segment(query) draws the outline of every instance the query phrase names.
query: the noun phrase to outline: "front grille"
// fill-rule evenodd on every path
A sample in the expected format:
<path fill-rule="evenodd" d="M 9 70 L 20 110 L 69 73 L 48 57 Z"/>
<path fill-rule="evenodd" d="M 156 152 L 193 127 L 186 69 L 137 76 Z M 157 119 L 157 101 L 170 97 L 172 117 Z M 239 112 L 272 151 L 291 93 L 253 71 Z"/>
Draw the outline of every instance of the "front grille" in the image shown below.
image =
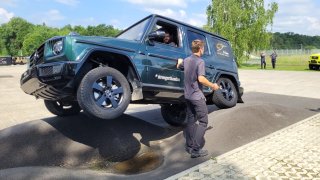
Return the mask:
<path fill-rule="evenodd" d="M 44 46 L 46 45 L 42 44 L 30 57 L 29 66 L 31 68 L 35 66 L 36 65 L 40 64 L 44 62 Z"/>
<path fill-rule="evenodd" d="M 53 47 L 55 43 L 59 41 L 63 41 L 63 38 L 61 37 L 57 37 L 59 38 L 56 37 L 54 38 L 53 38 L 47 41 L 46 48 L 48 51 L 49 52 L 53 52 Z M 51 54 L 51 56 L 54 56 L 54 54 Z"/>
<path fill-rule="evenodd" d="M 61 37 L 55 37 L 51 39 L 50 39 L 45 43 L 43 44 L 30 56 L 29 67 L 34 67 L 35 65 L 42 64 L 44 61 L 44 53 L 46 48 L 46 52 L 49 52 L 49 54 L 46 54 L 46 58 L 48 56 L 55 56 L 52 54 L 53 50 L 53 45 L 58 41 L 63 40 L 63 38 Z"/>
<path fill-rule="evenodd" d="M 312 56 L 311 59 L 319 59 L 319 57 L 317 56 Z"/>
<path fill-rule="evenodd" d="M 317 63 L 317 61 L 315 60 L 311 60 L 311 63 Z"/>

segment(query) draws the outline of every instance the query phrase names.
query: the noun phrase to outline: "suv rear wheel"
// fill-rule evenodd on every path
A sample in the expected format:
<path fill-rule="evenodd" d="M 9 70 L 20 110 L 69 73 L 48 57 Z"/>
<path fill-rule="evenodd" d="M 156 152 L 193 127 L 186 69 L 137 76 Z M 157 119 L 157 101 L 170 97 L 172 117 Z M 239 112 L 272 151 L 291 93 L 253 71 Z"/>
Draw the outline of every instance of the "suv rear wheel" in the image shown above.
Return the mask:
<path fill-rule="evenodd" d="M 67 102 L 69 101 L 58 101 L 44 100 L 44 103 L 46 107 L 51 113 L 56 115 L 59 116 L 67 116 L 74 115 L 78 114 L 81 110 L 81 109 L 77 102 L 73 101 Z"/>
<path fill-rule="evenodd" d="M 95 117 L 101 119 L 113 119 L 118 117 L 123 114 L 130 102 L 131 94 L 129 84 L 125 77 L 117 70 L 113 68 L 107 67 L 98 67 L 88 72 L 83 79 L 78 87 L 77 98 L 79 102 L 80 107 L 84 110 L 85 113 L 92 117 Z"/>
<path fill-rule="evenodd" d="M 173 126 L 180 126 L 184 124 L 185 124 L 186 118 L 186 106 L 183 104 L 164 104 L 162 105 L 161 106 L 161 113 L 163 117 L 164 120 L 169 124 Z"/>
<path fill-rule="evenodd" d="M 226 78 L 220 78 L 219 80 L 218 78 L 217 84 L 222 88 L 219 90 L 214 92 L 212 99 L 215 105 L 220 108 L 222 109 L 225 108 L 230 108 L 236 105 L 238 97 L 237 91 L 233 83 L 230 79 Z"/>

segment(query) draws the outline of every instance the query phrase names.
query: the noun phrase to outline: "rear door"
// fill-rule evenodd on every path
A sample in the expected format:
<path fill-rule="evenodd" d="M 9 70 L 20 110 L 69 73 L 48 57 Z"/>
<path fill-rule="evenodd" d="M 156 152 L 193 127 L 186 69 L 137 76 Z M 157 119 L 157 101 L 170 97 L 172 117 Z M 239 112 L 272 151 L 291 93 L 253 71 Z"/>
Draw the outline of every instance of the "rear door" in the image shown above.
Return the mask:
<path fill-rule="evenodd" d="M 228 41 L 221 39 L 217 37 L 211 36 L 213 37 L 210 37 L 212 47 L 210 48 L 213 50 L 212 55 L 214 56 L 214 60 L 213 62 L 216 69 L 220 71 L 224 71 L 230 73 L 237 73 L 237 67 L 232 50 L 230 45 Z"/>
<path fill-rule="evenodd" d="M 197 39 L 202 40 L 205 44 L 205 48 L 204 55 L 201 57 L 205 62 L 206 77 L 209 81 L 213 81 L 214 77 L 215 77 L 216 71 L 213 61 L 214 61 L 214 58 L 210 49 L 208 38 L 205 34 L 199 31 L 192 29 L 188 29 L 186 33 L 187 37 L 187 43 L 189 47 L 188 50 L 188 54 L 191 55 L 192 53 L 191 49 L 192 41 L 196 40 Z M 203 90 L 205 94 L 206 93 L 210 93 L 211 91 L 209 88 L 204 86 Z"/>

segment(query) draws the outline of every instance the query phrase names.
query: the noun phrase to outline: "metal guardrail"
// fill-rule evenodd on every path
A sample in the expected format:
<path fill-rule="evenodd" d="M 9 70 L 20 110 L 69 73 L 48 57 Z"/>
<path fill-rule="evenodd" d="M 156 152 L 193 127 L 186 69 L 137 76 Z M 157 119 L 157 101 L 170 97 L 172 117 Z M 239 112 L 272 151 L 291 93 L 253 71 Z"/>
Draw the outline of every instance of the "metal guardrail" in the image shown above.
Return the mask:
<path fill-rule="evenodd" d="M 320 53 L 320 49 L 310 49 L 312 50 L 308 49 L 275 49 L 276 53 L 279 55 L 309 55 L 317 53 Z M 252 53 L 251 54 L 255 56 L 259 56 L 260 58 L 260 53 L 263 52 L 265 52 L 266 55 L 271 55 L 273 52 L 273 50 L 258 50 L 260 51 L 255 51 Z"/>

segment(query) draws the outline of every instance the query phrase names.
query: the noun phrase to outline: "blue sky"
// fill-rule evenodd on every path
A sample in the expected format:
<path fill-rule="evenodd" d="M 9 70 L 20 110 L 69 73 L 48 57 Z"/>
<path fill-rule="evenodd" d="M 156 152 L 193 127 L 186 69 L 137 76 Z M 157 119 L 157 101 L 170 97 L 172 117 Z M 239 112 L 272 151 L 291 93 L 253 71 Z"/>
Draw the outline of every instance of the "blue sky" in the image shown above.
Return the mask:
<path fill-rule="evenodd" d="M 206 8 L 211 2 L 211 0 L 98 0 L 46 0 L 0 0 L 0 24 L 9 21 L 11 17 L 18 16 L 23 18 L 35 24 L 42 24 L 44 21 L 48 26 L 57 27 L 61 27 L 67 24 L 85 26 L 103 24 L 112 25 L 118 28 L 123 29 L 142 18 L 152 13 L 161 14 L 200 27 L 206 23 Z M 279 10 L 275 17 L 274 24 L 271 30 L 274 32 L 293 32 L 301 34 L 314 35 L 320 35 L 320 13 L 319 9 L 320 5 L 320 0 L 265 0 L 266 5 L 272 1 L 279 3 Z"/>

